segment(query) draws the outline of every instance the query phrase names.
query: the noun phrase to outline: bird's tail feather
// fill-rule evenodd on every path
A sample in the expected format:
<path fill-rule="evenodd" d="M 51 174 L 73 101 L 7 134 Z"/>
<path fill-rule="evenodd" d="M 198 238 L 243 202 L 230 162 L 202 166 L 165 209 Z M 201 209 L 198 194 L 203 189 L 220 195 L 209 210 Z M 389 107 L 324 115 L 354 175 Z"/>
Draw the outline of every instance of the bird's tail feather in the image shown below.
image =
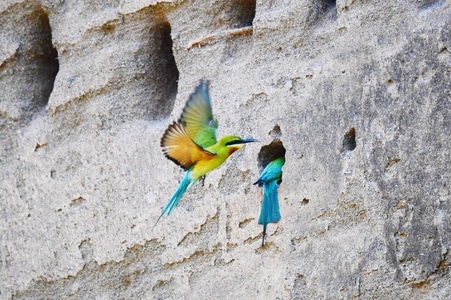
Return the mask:
<path fill-rule="evenodd" d="M 163 216 L 166 212 L 169 216 L 173 210 L 177 205 L 180 201 L 183 195 L 186 191 L 189 186 L 192 182 L 191 178 L 190 177 L 190 172 L 186 172 L 185 175 L 179 185 L 177 189 L 171 197 L 163 209 L 161 213 L 154 226 L 156 225 L 162 216 Z"/>
<path fill-rule="evenodd" d="M 258 223 L 262 225 L 265 225 L 269 223 L 274 223 L 278 222 L 281 218 L 278 201 L 277 180 L 272 180 L 263 184 L 263 197 L 260 215 Z"/>
<path fill-rule="evenodd" d="M 281 218 L 279 207 L 278 198 L 278 193 L 277 188 L 278 190 L 277 180 L 271 180 L 271 181 L 263 183 L 263 197 L 260 215 L 258 223 L 263 225 L 262 247 L 264 246 L 267 224 L 272 223 L 278 222 Z"/>

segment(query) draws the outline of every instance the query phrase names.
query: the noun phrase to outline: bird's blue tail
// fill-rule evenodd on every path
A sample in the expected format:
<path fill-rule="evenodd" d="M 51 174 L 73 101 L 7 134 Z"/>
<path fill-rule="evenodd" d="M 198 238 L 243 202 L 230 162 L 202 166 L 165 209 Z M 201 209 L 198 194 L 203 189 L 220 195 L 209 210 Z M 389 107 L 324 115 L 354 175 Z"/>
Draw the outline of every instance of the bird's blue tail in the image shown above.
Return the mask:
<path fill-rule="evenodd" d="M 272 180 L 263 184 L 263 197 L 260 215 L 258 223 L 264 225 L 270 223 L 274 223 L 278 222 L 281 218 L 278 201 L 277 180 Z"/>
<path fill-rule="evenodd" d="M 190 177 L 190 173 L 189 171 L 185 173 L 185 174 L 177 189 L 171 197 L 163 209 L 161 213 L 154 226 L 156 225 L 162 216 L 163 216 L 166 212 L 169 216 L 173 210 L 177 205 L 180 201 L 183 195 L 189 186 L 192 181 Z"/>
<path fill-rule="evenodd" d="M 266 225 L 269 223 L 274 223 L 278 222 L 281 218 L 279 207 L 278 198 L 278 187 L 277 180 L 272 180 L 263 183 L 263 196 L 261 210 L 259 219 L 258 224 L 264 225 L 263 230 L 263 236 L 262 245 L 264 245 L 264 240 L 266 232 Z"/>

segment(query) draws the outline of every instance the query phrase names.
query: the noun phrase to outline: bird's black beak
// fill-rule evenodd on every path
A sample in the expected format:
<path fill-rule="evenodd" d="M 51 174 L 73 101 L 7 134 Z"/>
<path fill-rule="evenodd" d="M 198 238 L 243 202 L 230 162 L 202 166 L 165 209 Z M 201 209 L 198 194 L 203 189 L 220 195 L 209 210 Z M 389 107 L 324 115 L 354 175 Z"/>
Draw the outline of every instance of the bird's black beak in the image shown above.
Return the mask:
<path fill-rule="evenodd" d="M 259 142 L 259 140 L 252 138 L 246 138 L 244 139 L 243 140 L 242 138 L 241 143 L 245 144 L 243 143 L 258 142 Z"/>
<path fill-rule="evenodd" d="M 226 144 L 227 146 L 239 144 L 243 144 L 253 142 L 258 142 L 258 140 L 253 138 L 246 138 L 244 139 L 236 140 L 229 142 Z"/>

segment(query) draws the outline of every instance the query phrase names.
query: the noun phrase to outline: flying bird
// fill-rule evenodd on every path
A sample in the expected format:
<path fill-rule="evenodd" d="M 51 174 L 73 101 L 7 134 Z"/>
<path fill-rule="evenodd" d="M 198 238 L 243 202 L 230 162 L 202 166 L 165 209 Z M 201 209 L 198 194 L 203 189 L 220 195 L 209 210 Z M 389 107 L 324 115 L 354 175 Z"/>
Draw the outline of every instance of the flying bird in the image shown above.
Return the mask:
<path fill-rule="evenodd" d="M 263 229 L 262 246 L 264 246 L 267 224 L 270 223 L 277 223 L 281 218 L 279 207 L 278 194 L 278 186 L 282 181 L 282 168 L 285 163 L 285 150 L 282 145 L 283 151 L 283 156 L 278 157 L 266 164 L 258 179 L 254 184 L 258 184 L 259 187 L 263 187 L 263 196 L 258 224 L 263 225 Z"/>
<path fill-rule="evenodd" d="M 245 143 L 254 142 L 258 140 L 251 138 L 242 138 L 238 136 L 227 135 L 217 140 L 216 133 L 218 126 L 218 122 L 213 117 L 211 104 L 209 94 L 209 85 L 207 81 L 202 81 L 190 96 L 178 121 L 169 125 L 161 139 L 161 146 L 166 157 L 171 160 L 185 170 L 185 174 L 177 189 L 164 207 L 156 223 L 157 223 L 164 214 L 170 215 L 179 202 L 186 190 L 200 178 L 218 167 L 233 153 L 244 146 Z"/>

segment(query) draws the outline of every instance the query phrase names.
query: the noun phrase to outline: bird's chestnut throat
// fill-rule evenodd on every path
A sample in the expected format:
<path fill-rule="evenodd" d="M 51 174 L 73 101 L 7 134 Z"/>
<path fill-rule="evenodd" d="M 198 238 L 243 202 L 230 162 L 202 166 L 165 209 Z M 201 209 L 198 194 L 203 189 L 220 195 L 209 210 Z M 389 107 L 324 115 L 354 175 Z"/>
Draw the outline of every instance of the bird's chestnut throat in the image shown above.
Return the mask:
<path fill-rule="evenodd" d="M 230 155 L 241 148 L 237 147 L 230 147 L 229 150 L 229 155 Z"/>

